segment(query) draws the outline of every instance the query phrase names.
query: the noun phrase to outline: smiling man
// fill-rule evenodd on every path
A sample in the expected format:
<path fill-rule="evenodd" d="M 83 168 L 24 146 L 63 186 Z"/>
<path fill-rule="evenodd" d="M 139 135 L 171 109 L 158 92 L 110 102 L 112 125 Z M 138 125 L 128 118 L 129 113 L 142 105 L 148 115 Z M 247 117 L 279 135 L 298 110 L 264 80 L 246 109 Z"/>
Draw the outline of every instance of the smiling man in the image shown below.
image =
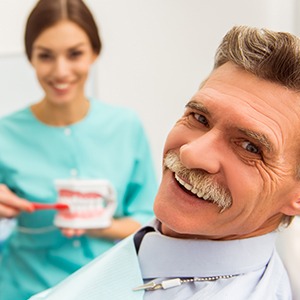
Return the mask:
<path fill-rule="evenodd" d="M 138 299 L 155 300 L 212 299 L 216 300 L 233 299 L 292 299 L 288 276 L 275 249 L 276 232 L 279 227 L 288 225 L 294 216 L 300 214 L 300 87 L 300 40 L 291 34 L 240 26 L 231 29 L 225 36 L 216 53 L 214 69 L 186 106 L 185 112 L 168 135 L 164 149 L 163 176 L 154 204 L 156 219 L 150 224 L 52 289 L 38 295 L 33 299 L 98 299 L 131 300 Z"/>

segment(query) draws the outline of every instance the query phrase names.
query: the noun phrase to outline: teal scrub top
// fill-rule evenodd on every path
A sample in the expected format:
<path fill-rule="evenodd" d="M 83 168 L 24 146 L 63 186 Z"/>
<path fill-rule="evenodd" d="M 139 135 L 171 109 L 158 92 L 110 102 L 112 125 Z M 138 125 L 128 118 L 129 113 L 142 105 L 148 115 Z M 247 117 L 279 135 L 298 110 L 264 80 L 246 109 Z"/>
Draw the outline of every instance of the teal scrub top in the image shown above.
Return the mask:
<path fill-rule="evenodd" d="M 54 185 L 54 180 L 75 177 L 85 179 L 107 179 L 115 186 L 118 204 L 114 218 L 130 217 L 143 224 L 149 221 L 153 216 L 153 202 L 157 189 L 157 184 L 149 144 L 142 125 L 136 114 L 131 109 L 111 105 L 91 98 L 89 114 L 82 121 L 65 127 L 49 126 L 37 121 L 29 107 L 0 119 L 0 183 L 5 184 L 20 197 L 36 202 L 51 203 L 56 202 L 57 194 Z M 17 226 L 6 244 L 0 266 L 0 300 L 25 299 L 36 293 L 54 285 L 113 246 L 117 241 L 86 236 L 67 238 L 53 225 L 55 210 L 45 210 L 32 213 L 21 213 L 17 219 Z"/>

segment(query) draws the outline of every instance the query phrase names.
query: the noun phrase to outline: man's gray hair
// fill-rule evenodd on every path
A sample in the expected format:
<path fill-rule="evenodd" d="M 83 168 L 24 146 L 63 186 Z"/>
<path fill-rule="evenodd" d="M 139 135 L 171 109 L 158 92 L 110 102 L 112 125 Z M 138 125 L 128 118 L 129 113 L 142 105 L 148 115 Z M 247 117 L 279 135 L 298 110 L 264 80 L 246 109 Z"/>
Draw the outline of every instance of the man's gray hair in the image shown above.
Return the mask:
<path fill-rule="evenodd" d="M 243 26 L 235 26 L 226 34 L 216 52 L 214 68 L 217 68 L 227 62 L 232 62 L 239 66 L 245 70 L 250 72 L 259 77 L 285 86 L 290 89 L 300 93 L 300 40 L 297 36 L 284 32 L 277 32 L 269 30 Z"/>

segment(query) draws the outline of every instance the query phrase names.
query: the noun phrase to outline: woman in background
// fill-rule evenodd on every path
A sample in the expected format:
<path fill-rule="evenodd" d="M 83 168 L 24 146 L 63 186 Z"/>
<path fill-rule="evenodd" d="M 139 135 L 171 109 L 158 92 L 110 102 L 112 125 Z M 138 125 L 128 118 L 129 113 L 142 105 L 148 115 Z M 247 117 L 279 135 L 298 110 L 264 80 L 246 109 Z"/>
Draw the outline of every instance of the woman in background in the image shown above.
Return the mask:
<path fill-rule="evenodd" d="M 25 46 L 27 56 L 36 73 L 37 78 L 44 92 L 43 99 L 31 106 L 0 119 L 0 218 L 16 218 L 17 222 L 16 228 L 6 243 L 0 267 L 0 300 L 26 299 L 33 294 L 52 286 L 114 245 L 116 241 L 125 237 L 135 231 L 152 217 L 152 204 L 157 186 L 149 147 L 142 125 L 135 113 L 126 108 L 114 106 L 86 96 L 84 90 L 90 68 L 100 53 L 101 43 L 93 16 L 82 0 L 40 0 L 33 9 L 27 21 L 25 32 Z M 72 177 L 90 179 L 106 179 L 112 183 L 117 193 L 118 205 L 110 227 L 103 229 L 85 229 L 58 228 L 53 225 L 55 210 L 35 210 L 32 202 L 52 203 L 56 202 L 57 194 L 53 183 L 55 179 Z"/>

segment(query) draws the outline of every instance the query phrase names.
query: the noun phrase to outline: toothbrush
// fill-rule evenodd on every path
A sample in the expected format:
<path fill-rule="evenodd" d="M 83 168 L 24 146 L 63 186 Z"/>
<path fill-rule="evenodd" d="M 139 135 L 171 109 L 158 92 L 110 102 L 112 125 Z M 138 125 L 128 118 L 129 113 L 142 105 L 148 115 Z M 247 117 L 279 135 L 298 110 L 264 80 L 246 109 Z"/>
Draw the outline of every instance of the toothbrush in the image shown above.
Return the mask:
<path fill-rule="evenodd" d="M 69 206 L 67 204 L 63 203 L 59 203 L 49 204 L 33 202 L 34 203 L 32 203 L 35 209 L 35 210 L 46 209 L 54 209 L 58 210 L 69 209 Z"/>

